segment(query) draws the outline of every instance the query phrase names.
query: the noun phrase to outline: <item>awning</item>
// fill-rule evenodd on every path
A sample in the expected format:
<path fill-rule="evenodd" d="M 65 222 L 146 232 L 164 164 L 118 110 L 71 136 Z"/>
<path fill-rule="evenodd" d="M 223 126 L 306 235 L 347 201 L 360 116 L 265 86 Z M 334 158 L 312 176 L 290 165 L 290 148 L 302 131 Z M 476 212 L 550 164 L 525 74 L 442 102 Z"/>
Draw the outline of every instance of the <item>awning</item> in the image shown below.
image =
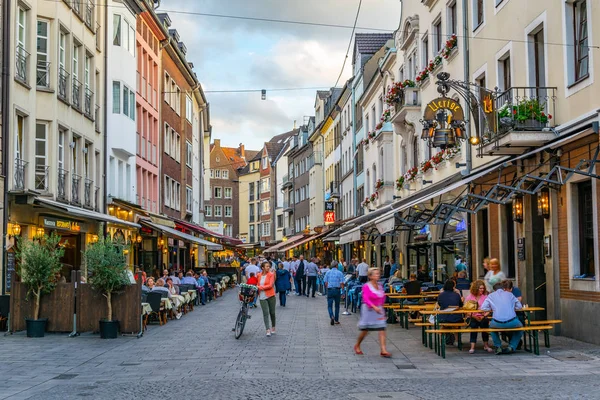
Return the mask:
<path fill-rule="evenodd" d="M 317 234 L 306 237 L 302 240 L 299 241 L 295 243 L 290 244 L 278 250 L 278 251 L 283 252 L 290 250 L 294 248 L 310 241 L 318 238 L 326 234 L 324 233 L 320 233 L 322 234 Z"/>
<path fill-rule="evenodd" d="M 92 219 L 99 221 L 125 226 L 132 228 L 140 228 L 140 225 L 136 223 L 122 220 L 116 217 L 110 215 L 72 206 L 41 197 L 36 197 L 35 201 L 39 204 L 50 207 L 74 216 Z"/>
<path fill-rule="evenodd" d="M 339 244 L 345 244 L 354 242 L 359 241 L 361 237 L 360 226 L 340 235 Z"/>
<path fill-rule="evenodd" d="M 204 240 L 193 236 L 159 224 L 156 224 L 147 220 L 139 220 L 142 224 L 167 234 L 174 236 L 192 243 L 195 243 L 202 246 L 206 246 L 208 250 L 215 251 L 219 251 L 223 249 L 222 246 L 209 241 Z"/>
<path fill-rule="evenodd" d="M 264 250 L 262 252 L 267 253 L 277 251 L 281 248 L 285 246 L 288 246 L 300 240 L 305 237 L 302 233 L 299 235 L 293 236 L 287 240 L 279 243 Z"/>

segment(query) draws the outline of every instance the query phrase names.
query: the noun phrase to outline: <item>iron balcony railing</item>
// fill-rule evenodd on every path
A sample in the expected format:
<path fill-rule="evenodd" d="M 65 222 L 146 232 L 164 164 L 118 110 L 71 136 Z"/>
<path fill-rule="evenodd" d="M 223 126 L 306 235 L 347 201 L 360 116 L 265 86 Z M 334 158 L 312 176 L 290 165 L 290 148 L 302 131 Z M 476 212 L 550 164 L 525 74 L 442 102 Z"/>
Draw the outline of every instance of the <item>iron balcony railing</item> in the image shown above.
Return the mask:
<path fill-rule="evenodd" d="M 94 119 L 95 130 L 98 134 L 99 133 L 101 132 L 100 125 L 100 106 L 98 105 L 95 106 Z"/>
<path fill-rule="evenodd" d="M 73 80 L 72 89 L 72 106 L 78 110 L 81 111 L 81 89 L 82 85 L 80 81 L 73 77 L 72 82 Z"/>
<path fill-rule="evenodd" d="M 69 83 L 68 85 L 69 79 L 69 73 L 61 66 L 59 70 L 58 79 L 58 95 L 59 99 L 64 100 L 62 101 L 68 102 L 68 91 Z"/>
<path fill-rule="evenodd" d="M 95 211 L 99 211 L 100 209 L 100 200 L 99 195 L 100 191 L 100 187 L 96 186 L 94 189 L 94 209 Z"/>
<path fill-rule="evenodd" d="M 399 112 L 403 107 L 408 106 L 420 106 L 421 103 L 419 93 L 420 92 L 419 88 L 414 87 L 407 87 L 399 92 L 399 101 L 395 104 L 394 111 Z"/>
<path fill-rule="evenodd" d="M 507 90 L 497 95 L 495 107 L 497 126 L 487 126 L 484 135 L 484 143 L 486 140 L 492 140 L 511 131 L 541 131 L 545 129 L 549 129 L 555 126 L 556 98 L 557 87 L 512 87 Z"/>
<path fill-rule="evenodd" d="M 94 192 L 93 191 L 94 186 L 93 185 L 93 181 L 87 178 L 85 178 L 84 183 L 84 207 L 89 208 L 93 208 L 95 199 L 93 197 Z"/>
<path fill-rule="evenodd" d="M 284 234 L 284 236 L 291 236 L 295 234 L 294 229 L 290 227 L 286 227 L 283 232 Z"/>
<path fill-rule="evenodd" d="M 78 174 L 74 174 L 72 175 L 71 184 L 71 203 L 78 205 L 82 204 L 81 203 L 80 194 L 80 186 L 81 176 L 77 175 Z"/>
<path fill-rule="evenodd" d="M 101 46 L 100 39 L 101 35 L 99 34 L 101 33 L 100 30 L 101 27 L 99 23 L 97 21 L 95 31 L 95 36 L 96 48 L 99 52 L 101 50 Z"/>
<path fill-rule="evenodd" d="M 25 50 L 22 46 L 18 46 L 16 50 L 16 66 L 15 75 L 16 79 L 20 81 L 25 84 L 28 84 L 27 73 L 27 69 L 28 61 L 30 53 Z"/>
<path fill-rule="evenodd" d="M 72 3 L 72 7 L 75 12 L 78 16 L 81 16 L 81 1 L 77 0 L 79 1 L 73 1 Z"/>
<path fill-rule="evenodd" d="M 44 192 L 48 190 L 48 180 L 49 166 L 45 165 L 35 165 L 35 190 Z"/>
<path fill-rule="evenodd" d="M 329 185 L 329 192 L 332 198 L 333 197 L 338 197 L 340 196 L 339 183 L 338 181 L 331 181 Z"/>
<path fill-rule="evenodd" d="M 93 119 L 94 119 L 94 115 L 92 113 L 92 102 L 93 94 L 94 94 L 89 88 L 85 88 L 84 95 L 84 113 L 88 118 Z"/>
<path fill-rule="evenodd" d="M 46 88 L 46 89 L 50 88 L 50 74 L 49 76 L 50 68 L 50 62 L 42 62 L 38 61 L 36 71 L 36 86 L 42 88 Z"/>
<path fill-rule="evenodd" d="M 68 201 L 67 194 L 67 187 L 66 189 L 67 183 L 68 171 L 65 170 L 61 168 L 58 169 L 57 182 L 57 188 L 58 186 L 57 195 L 57 200 L 65 202 Z"/>
<path fill-rule="evenodd" d="M 18 158 L 15 159 L 14 183 L 14 190 L 25 190 L 25 177 L 26 167 L 28 162 Z"/>
<path fill-rule="evenodd" d="M 94 5 L 92 1 L 87 1 L 85 12 L 84 20 L 86 25 L 89 29 L 93 29 L 93 21 Z"/>

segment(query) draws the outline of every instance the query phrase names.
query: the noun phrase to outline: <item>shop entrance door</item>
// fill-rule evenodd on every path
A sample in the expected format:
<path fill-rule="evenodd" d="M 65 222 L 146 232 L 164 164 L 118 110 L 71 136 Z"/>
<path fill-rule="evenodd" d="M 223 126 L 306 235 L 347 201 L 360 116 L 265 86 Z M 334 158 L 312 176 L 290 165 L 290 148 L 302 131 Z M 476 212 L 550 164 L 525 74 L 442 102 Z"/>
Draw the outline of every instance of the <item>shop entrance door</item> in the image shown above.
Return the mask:
<path fill-rule="evenodd" d="M 429 260 L 430 260 L 430 244 L 421 244 L 417 245 L 411 245 L 407 246 L 408 257 L 409 273 L 413 273 L 418 274 L 419 267 L 423 267 L 423 271 L 425 272 L 429 280 L 431 280 Z"/>
<path fill-rule="evenodd" d="M 534 298 L 529 300 L 524 298 L 524 302 L 531 305 L 531 300 L 533 300 L 533 305 L 544 308 L 544 311 L 532 313 L 536 320 L 547 320 L 547 314 L 546 310 L 547 306 L 547 294 L 545 265 L 544 242 L 544 220 L 543 216 L 539 216 L 537 212 L 532 212 L 532 232 L 531 236 L 532 246 L 533 279 L 534 291 Z M 530 196 L 531 205 L 529 209 L 537 211 L 538 200 L 537 196 Z M 523 291 L 524 288 L 519 288 Z"/>
<path fill-rule="evenodd" d="M 61 273 L 69 282 L 71 277 L 71 271 L 75 270 L 76 271 L 80 270 L 81 264 L 81 239 L 80 235 L 72 235 L 61 233 L 60 245 L 64 250 L 64 254 L 60 261 L 62 265 Z"/>
<path fill-rule="evenodd" d="M 441 242 L 435 244 L 434 263 L 436 267 L 436 281 L 439 282 L 444 283 L 448 278 L 452 276 L 455 270 L 455 251 L 453 242 Z"/>

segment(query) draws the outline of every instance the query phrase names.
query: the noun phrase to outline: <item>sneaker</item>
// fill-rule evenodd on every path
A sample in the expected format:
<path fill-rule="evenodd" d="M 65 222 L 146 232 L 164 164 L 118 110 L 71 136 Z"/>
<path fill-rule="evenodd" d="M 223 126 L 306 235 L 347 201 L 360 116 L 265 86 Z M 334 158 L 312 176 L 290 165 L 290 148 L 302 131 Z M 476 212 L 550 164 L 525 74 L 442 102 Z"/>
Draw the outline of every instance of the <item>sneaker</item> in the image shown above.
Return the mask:
<path fill-rule="evenodd" d="M 509 347 L 506 348 L 506 353 L 510 354 L 515 353 L 515 349 L 513 349 L 513 348 L 509 346 Z"/>
<path fill-rule="evenodd" d="M 276 333 L 275 328 L 271 328 L 271 334 L 274 335 Z"/>
<path fill-rule="evenodd" d="M 270 330 L 266 332 L 266 336 L 269 337 L 271 336 L 271 334 Z"/>
<path fill-rule="evenodd" d="M 495 354 L 498 355 L 504 354 L 503 353 L 503 349 L 501 347 L 497 347 L 499 348 L 496 348 Z"/>
<path fill-rule="evenodd" d="M 181 318 L 182 314 L 181 312 L 176 315 L 176 319 L 180 320 L 179 319 Z"/>

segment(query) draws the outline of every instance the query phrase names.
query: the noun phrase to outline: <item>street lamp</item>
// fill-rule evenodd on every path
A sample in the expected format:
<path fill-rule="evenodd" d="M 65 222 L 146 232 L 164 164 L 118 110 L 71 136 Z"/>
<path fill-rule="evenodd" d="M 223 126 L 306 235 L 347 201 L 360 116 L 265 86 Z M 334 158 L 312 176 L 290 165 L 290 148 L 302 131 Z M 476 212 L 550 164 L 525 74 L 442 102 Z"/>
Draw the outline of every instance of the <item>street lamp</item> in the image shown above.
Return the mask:
<path fill-rule="evenodd" d="M 21 227 L 18 223 L 14 223 L 12 226 L 12 230 L 13 236 L 19 236 L 21 233 Z"/>
<path fill-rule="evenodd" d="M 513 216 L 513 220 L 519 223 L 523 223 L 523 196 L 519 195 L 514 198 L 512 208 Z"/>
<path fill-rule="evenodd" d="M 545 187 L 544 188 L 543 187 L 538 195 L 538 215 L 541 216 L 546 219 L 550 217 L 549 202 L 549 189 Z"/>

